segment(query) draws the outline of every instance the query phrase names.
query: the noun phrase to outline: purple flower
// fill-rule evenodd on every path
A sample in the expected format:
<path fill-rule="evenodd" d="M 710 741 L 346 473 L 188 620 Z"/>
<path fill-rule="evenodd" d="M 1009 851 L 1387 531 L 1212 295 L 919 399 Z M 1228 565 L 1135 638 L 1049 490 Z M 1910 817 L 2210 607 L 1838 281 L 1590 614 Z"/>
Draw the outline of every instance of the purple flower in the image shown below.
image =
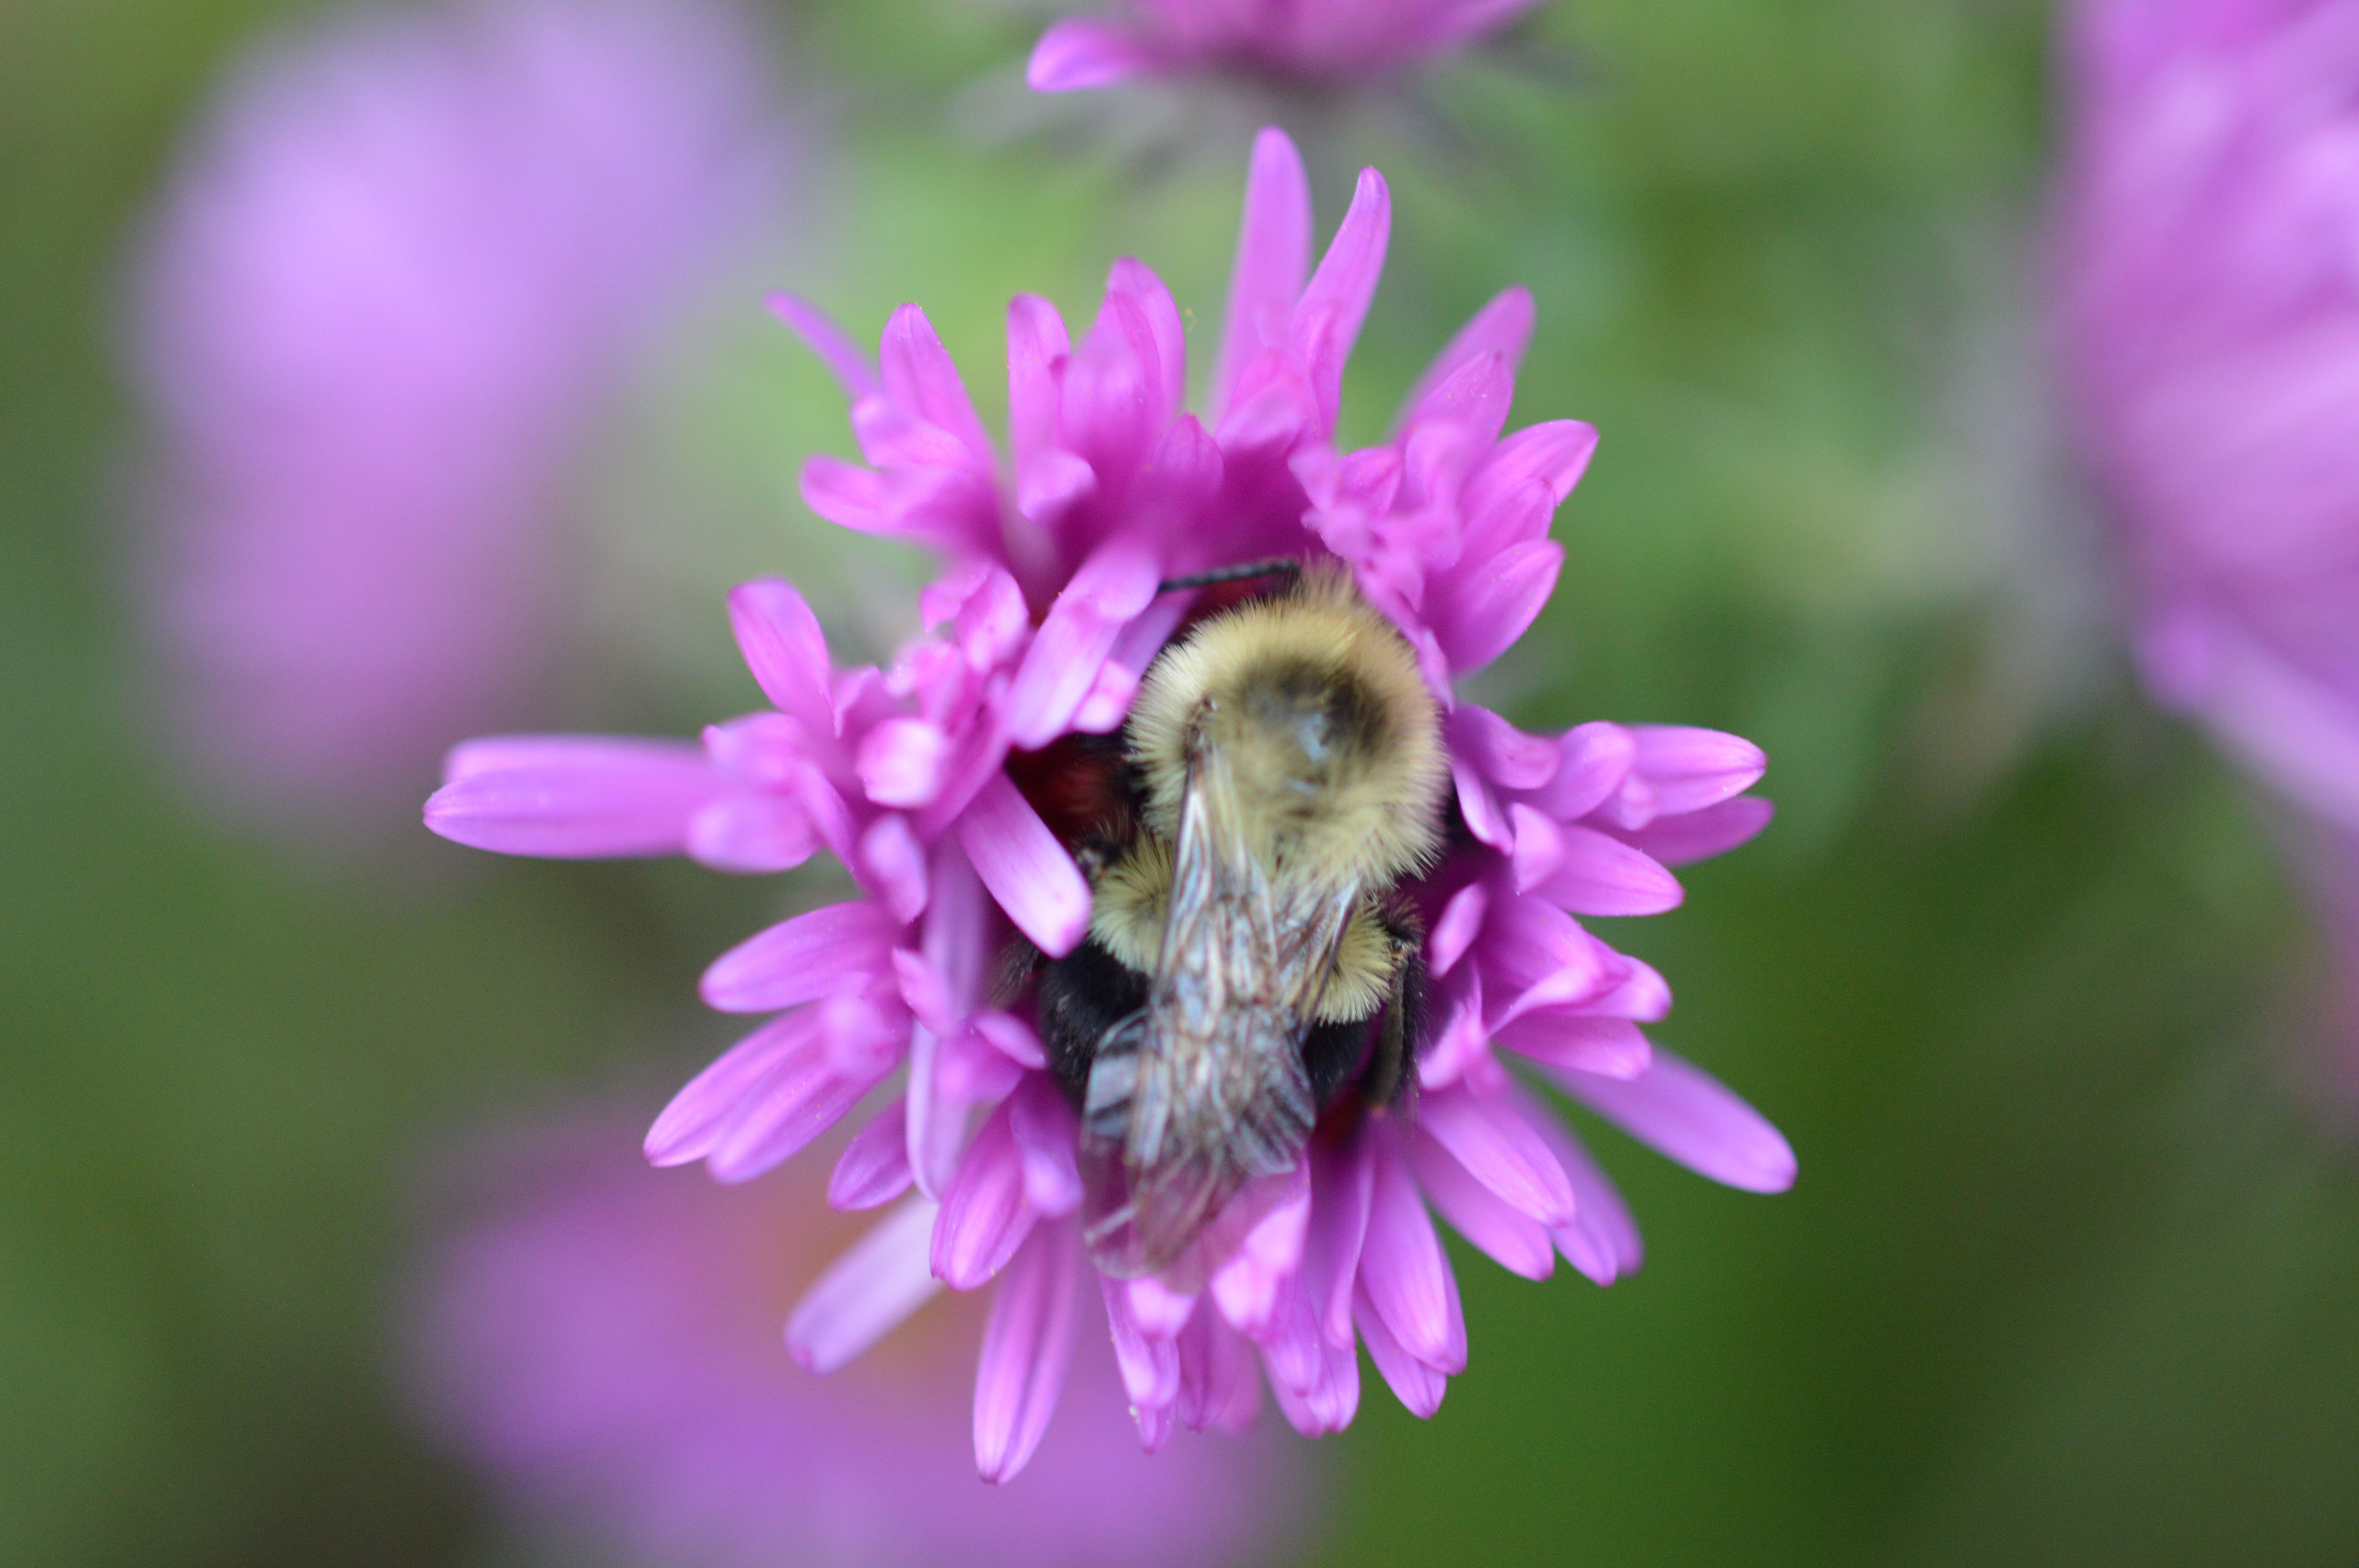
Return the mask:
<path fill-rule="evenodd" d="M 465 1221 L 437 1240 L 425 1263 L 412 1333 L 415 1380 L 434 1427 L 487 1474 L 535 1530 L 591 1548 L 595 1560 L 749 1568 L 958 1562 L 977 1568 L 1085 1568 L 1114 1562 L 1159 1568 L 1232 1562 L 1266 1551 L 1295 1524 L 1306 1498 L 1299 1466 L 1273 1450 L 1203 1441 L 1150 1461 L 1128 1441 L 1121 1390 L 1110 1360 L 1079 1368 L 1063 1422 L 1034 1461 L 1044 1485 L 1008 1494 L 973 1481 L 967 1413 L 956 1369 L 977 1326 L 973 1298 L 950 1297 L 925 1310 L 895 1347 L 833 1379 L 814 1379 L 779 1354 L 776 1314 L 840 1242 L 847 1223 L 820 1204 L 817 1176 L 745 1189 L 651 1176 L 606 1122 L 594 1122 L 488 1141 L 451 1173 Z M 897 1282 L 911 1305 L 940 1293 L 919 1255 Z M 886 1226 L 922 1230 L 923 1214 L 905 1206 Z"/>
<path fill-rule="evenodd" d="M 1534 5 L 1536 0 L 1130 0 L 1115 15 L 1102 18 L 1071 17 L 1056 23 L 1041 37 L 1028 63 L 1027 81 L 1037 92 L 1061 92 L 1098 88 L 1135 79 L 1225 68 L 1277 79 L 1318 83 L 1353 81 L 1383 76 L 1460 49 L 1506 25 Z"/>
<path fill-rule="evenodd" d="M 2148 684 L 2163 700 L 2193 714 L 2276 789 L 2347 829 L 2359 827 L 2359 5 L 2348 0 L 2084 0 L 2071 31 L 2074 144 L 2060 213 L 2059 328 L 2086 445 L 2109 493 L 2134 580 L 2140 657 Z"/>
<path fill-rule="evenodd" d="M 136 367 L 160 446 L 156 503 L 163 533 L 155 608 L 190 734 L 237 792 L 265 809 L 346 816 L 405 795 L 453 740 L 515 714 L 550 654 L 561 574 L 553 526 L 569 463 L 621 359 L 713 253 L 759 211 L 775 150 L 747 29 L 734 12 L 700 0 L 488 0 L 439 10 L 364 12 L 262 55 L 234 79 L 176 175 L 142 256 Z"/>
<path fill-rule="evenodd" d="M 446 838 L 511 853 L 598 855 L 683 851 L 723 871 L 784 869 L 824 846 L 850 868 L 863 896 L 765 930 L 713 963 L 701 989 L 716 1009 L 777 1015 L 684 1088 L 648 1133 L 648 1156 L 739 1182 L 772 1169 L 875 1091 L 891 1097 L 839 1160 L 830 1198 L 845 1210 L 905 1205 L 812 1290 L 788 1323 L 788 1347 L 816 1370 L 842 1366 L 895 1325 L 918 1268 L 963 1292 L 999 1280 L 975 1390 L 975 1448 L 987 1478 L 1014 1476 L 1041 1441 L 1082 1321 L 1076 1114 L 1053 1082 L 1027 1002 L 992 1006 L 991 974 L 1014 929 L 1057 956 L 1085 934 L 1091 892 L 1041 807 L 1055 809 L 1060 736 L 1117 730 L 1149 661 L 1188 614 L 1194 594 L 1158 590 L 1172 576 L 1281 557 L 1340 561 L 1413 645 L 1441 709 L 1467 844 L 1410 889 L 1427 914 L 1436 1023 L 1414 1119 L 1350 1108 L 1327 1119 L 1293 1173 L 1246 1189 L 1180 1267 L 1154 1279 L 1094 1281 L 1142 1438 L 1155 1448 L 1178 1426 L 1238 1428 L 1253 1416 L 1264 1372 L 1286 1417 L 1308 1433 L 1340 1429 L 1357 1406 L 1357 1339 L 1409 1408 L 1430 1414 L 1466 1356 L 1455 1288 L 1428 1206 L 1512 1270 L 1544 1277 L 1558 1252 L 1601 1282 L 1637 1265 L 1638 1238 L 1614 1191 L 1528 1085 L 1526 1070 L 1710 1177 L 1762 1191 L 1790 1183 L 1794 1159 L 1777 1132 L 1700 1070 L 1652 1049 L 1639 1028 L 1670 1005 L 1662 978 L 1584 931 L 1576 916 L 1651 914 L 1680 902 L 1669 867 L 1737 846 L 1766 824 L 1757 749 L 1711 730 L 1595 723 L 1537 737 L 1454 697 L 1454 681 L 1514 643 L 1547 601 L 1563 556 L 1546 533 L 1595 446 L 1591 427 L 1560 420 L 1501 436 L 1533 306 L 1513 288 L 1478 313 L 1411 392 L 1390 440 L 1347 453 L 1333 444 L 1342 372 L 1377 282 L 1390 222 L 1386 185 L 1372 169 L 1315 272 L 1307 182 L 1292 143 L 1266 130 L 1256 148 L 1227 319 L 1203 417 L 1186 411 L 1182 319 L 1160 280 L 1134 260 L 1115 264 L 1099 315 L 1077 343 L 1047 300 L 1019 297 L 1008 312 L 1012 460 L 1003 461 L 922 310 L 904 306 L 886 326 L 877 369 L 801 302 L 779 305 L 845 384 L 865 466 L 815 457 L 803 472 L 808 503 L 844 526 L 929 543 L 949 565 L 920 603 L 927 630 L 888 671 L 834 668 L 811 611 L 784 581 L 748 583 L 731 600 L 739 644 L 773 709 L 708 730 L 701 747 L 554 737 L 462 746 L 426 817 Z"/>

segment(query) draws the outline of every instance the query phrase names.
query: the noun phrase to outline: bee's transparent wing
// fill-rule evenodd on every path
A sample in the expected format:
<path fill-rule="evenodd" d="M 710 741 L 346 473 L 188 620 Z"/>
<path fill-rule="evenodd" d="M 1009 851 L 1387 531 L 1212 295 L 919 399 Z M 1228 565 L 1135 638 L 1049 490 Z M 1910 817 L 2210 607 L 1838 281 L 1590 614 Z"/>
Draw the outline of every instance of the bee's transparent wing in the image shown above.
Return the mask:
<path fill-rule="evenodd" d="M 1180 811 L 1163 946 L 1146 1011 L 1111 1030 L 1095 1057 L 1084 1106 L 1084 1153 L 1091 1193 L 1086 1232 L 1099 1267 L 1118 1276 L 1160 1272 L 1182 1255 L 1248 1181 L 1293 1169 L 1309 1141 L 1317 1111 L 1301 1051 L 1310 1000 L 1356 902 L 1356 892 L 1289 885 L 1242 850 L 1214 757 L 1193 764 Z"/>

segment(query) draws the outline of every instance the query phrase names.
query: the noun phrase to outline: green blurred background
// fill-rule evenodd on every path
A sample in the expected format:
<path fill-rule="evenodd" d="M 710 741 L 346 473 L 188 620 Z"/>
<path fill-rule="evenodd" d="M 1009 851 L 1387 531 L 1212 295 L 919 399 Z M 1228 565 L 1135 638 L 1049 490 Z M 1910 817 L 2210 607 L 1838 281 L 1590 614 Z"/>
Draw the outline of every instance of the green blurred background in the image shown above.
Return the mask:
<path fill-rule="evenodd" d="M 1649 1238 L 1646 1270 L 1603 1293 L 1567 1273 L 1538 1288 L 1461 1256 L 1473 1364 L 1429 1426 L 1372 1388 L 1358 1425 L 1323 1446 L 1336 1474 L 1321 1563 L 2179 1563 L 2359 1562 L 2359 1195 L 2352 1149 L 2304 1087 L 2322 967 L 2260 806 L 2192 737 L 2142 706 L 2114 650 L 2097 531 L 2048 413 L 2038 358 L 2037 232 L 2052 138 L 2046 11 L 2019 0 L 1558 0 L 1496 60 L 1444 73 L 1427 115 L 1323 114 L 1305 131 L 1330 224 L 1351 161 L 1382 162 L 1396 186 L 1394 259 L 1346 388 L 1347 433 L 1370 438 L 1432 349 L 1497 287 L 1528 283 L 1542 312 L 1514 418 L 1587 417 L 1604 432 L 1596 467 L 1558 519 L 1565 586 L 1490 694 L 1530 728 L 1602 717 L 1713 724 L 1760 741 L 1781 818 L 1757 845 L 1691 872 L 1686 909 L 1607 933 L 1669 972 L 1682 1000 L 1659 1037 L 1744 1092 L 1791 1137 L 1803 1176 L 1775 1200 L 1723 1191 L 1593 1128 Z M 307 12 L 288 0 L 5 0 L 0 17 L 0 1559 L 30 1565 L 485 1562 L 487 1501 L 408 1431 L 388 1351 L 417 1160 L 451 1128 L 580 1092 L 653 1109 L 727 1033 L 686 1004 L 703 960 L 793 894 L 672 866 L 572 866 L 466 859 L 411 830 L 361 856 L 310 857 L 209 812 L 167 754 L 128 589 L 143 539 L 125 503 L 137 427 L 119 373 L 125 244 L 215 74 L 256 32 Z M 840 0 L 781 12 L 781 69 L 816 127 L 810 219 L 788 271 L 864 335 L 901 299 L 924 301 L 994 420 L 1005 299 L 1037 288 L 1082 315 L 1114 254 L 1148 258 L 1199 322 L 1218 316 L 1248 121 L 1176 157 L 1105 134 L 1112 102 L 1013 124 L 1011 78 L 1038 20 L 955 0 Z M 793 496 L 802 453 L 849 449 L 837 395 L 747 298 L 726 300 L 615 417 L 649 509 L 690 494 L 710 529 L 661 615 L 669 668 L 578 717 L 678 732 L 756 701 L 728 647 L 717 597 L 739 575 L 847 569 Z"/>

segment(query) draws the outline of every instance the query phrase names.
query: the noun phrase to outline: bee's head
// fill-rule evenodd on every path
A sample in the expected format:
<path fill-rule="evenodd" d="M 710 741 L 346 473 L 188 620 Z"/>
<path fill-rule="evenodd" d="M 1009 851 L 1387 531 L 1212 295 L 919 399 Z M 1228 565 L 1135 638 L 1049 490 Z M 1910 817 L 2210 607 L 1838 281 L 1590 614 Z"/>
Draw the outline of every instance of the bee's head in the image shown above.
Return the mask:
<path fill-rule="evenodd" d="M 1407 643 L 1338 576 L 1311 573 L 1289 594 L 1251 601 L 1204 622 L 1157 660 L 1134 707 L 1129 733 L 1147 786 L 1149 825 L 1169 838 L 1191 774 L 1219 795 L 1220 816 L 1250 853 L 1332 879 L 1373 884 L 1392 881 L 1429 859 L 1438 839 L 1437 817 L 1445 774 L 1436 708 Z"/>

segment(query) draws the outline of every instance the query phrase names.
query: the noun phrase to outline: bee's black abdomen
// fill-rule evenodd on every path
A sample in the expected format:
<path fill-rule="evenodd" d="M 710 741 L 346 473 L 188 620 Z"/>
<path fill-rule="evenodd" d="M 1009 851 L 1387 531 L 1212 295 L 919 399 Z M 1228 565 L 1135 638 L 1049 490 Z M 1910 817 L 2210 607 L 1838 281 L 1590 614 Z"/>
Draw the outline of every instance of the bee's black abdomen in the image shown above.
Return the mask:
<path fill-rule="evenodd" d="M 1070 955 L 1048 964 L 1042 973 L 1038 991 L 1038 1021 L 1051 1074 L 1074 1107 L 1081 1108 L 1100 1042 L 1113 1026 L 1146 1008 L 1148 979 L 1123 964 L 1093 938 L 1085 941 Z"/>

